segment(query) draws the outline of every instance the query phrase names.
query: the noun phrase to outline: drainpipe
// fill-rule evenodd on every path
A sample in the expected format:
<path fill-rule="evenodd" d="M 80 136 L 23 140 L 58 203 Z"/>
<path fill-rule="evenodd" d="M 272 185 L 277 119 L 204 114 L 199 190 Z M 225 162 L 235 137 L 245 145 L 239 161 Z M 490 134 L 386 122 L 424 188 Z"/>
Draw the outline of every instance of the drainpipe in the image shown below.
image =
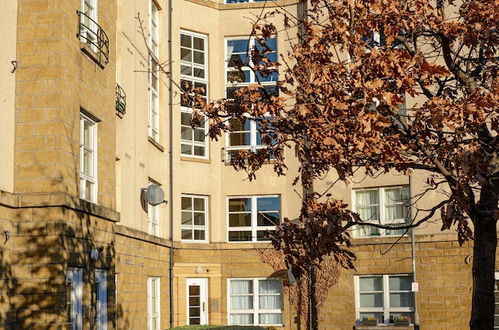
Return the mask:
<path fill-rule="evenodd" d="M 416 263 L 416 252 L 415 239 L 414 228 L 411 228 L 411 246 L 412 262 L 413 282 L 417 282 Z M 414 292 L 414 330 L 418 330 L 420 329 L 419 324 L 419 316 L 417 306 L 417 292 Z M 409 175 L 409 188 L 410 194 L 412 197 L 412 175 Z"/>
<path fill-rule="evenodd" d="M 172 0 L 168 0 L 168 47 L 169 71 L 170 75 L 168 84 L 169 92 L 169 105 L 168 109 L 169 113 L 168 115 L 169 121 L 169 202 L 169 231 L 170 239 L 169 262 L 169 296 L 170 318 L 170 328 L 174 328 L 174 272 L 173 274 L 174 265 L 173 230 L 174 217 L 173 212 L 173 156 L 173 87 L 172 76 L 171 76 L 173 68 L 172 53 L 172 10 L 173 12 L 172 4 Z"/>

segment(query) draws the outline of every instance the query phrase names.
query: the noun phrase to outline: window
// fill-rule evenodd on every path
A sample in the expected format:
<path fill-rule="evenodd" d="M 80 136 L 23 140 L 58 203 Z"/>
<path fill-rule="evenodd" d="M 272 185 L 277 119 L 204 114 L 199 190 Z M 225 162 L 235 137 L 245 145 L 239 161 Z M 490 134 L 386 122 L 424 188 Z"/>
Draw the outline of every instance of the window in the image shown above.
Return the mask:
<path fill-rule="evenodd" d="M 84 14 L 80 16 L 80 22 L 82 30 L 80 31 L 81 37 L 81 42 L 86 42 L 90 43 L 94 51 L 96 51 L 97 41 L 97 32 L 98 28 L 97 24 L 98 20 L 97 9 L 98 5 L 97 0 L 81 0 L 81 12 Z"/>
<path fill-rule="evenodd" d="M 182 237 L 182 241 L 208 242 L 207 231 L 207 223 L 208 219 L 207 206 L 207 197 L 191 195 L 182 195 L 181 200 L 181 216 L 182 222 L 181 227 Z"/>
<path fill-rule="evenodd" d="M 274 230 L 276 225 L 280 223 L 280 196 L 253 196 L 251 197 L 232 197 L 228 199 L 228 242 L 253 241 L 268 241 L 268 231 Z"/>
<path fill-rule="evenodd" d="M 153 60 L 152 56 L 149 56 L 149 95 L 148 118 L 148 135 L 155 141 L 159 141 L 159 69 L 157 63 Z M 149 25 L 149 46 L 156 59 L 159 59 L 159 20 L 158 9 L 154 1 L 150 0 Z"/>
<path fill-rule="evenodd" d="M 147 297 L 148 319 L 148 330 L 160 330 L 160 279 L 157 277 L 148 277 L 147 288 Z"/>
<path fill-rule="evenodd" d="M 105 270 L 96 270 L 95 272 L 96 308 L 96 330 L 107 330 L 107 279 Z"/>
<path fill-rule="evenodd" d="M 155 236 L 160 236 L 160 207 L 159 205 L 153 206 L 148 203 L 148 210 L 147 214 L 148 226 L 148 233 Z M 156 185 L 160 185 L 150 180 L 148 185 Z"/>
<path fill-rule="evenodd" d="M 283 321 L 282 302 L 282 285 L 280 280 L 276 279 L 229 279 L 228 287 L 229 305 L 229 324 L 234 325 L 282 325 Z"/>
<path fill-rule="evenodd" d="M 95 203 L 97 199 L 97 122 L 82 113 L 80 115 L 80 198 L 91 202 Z"/>
<path fill-rule="evenodd" d="M 403 186 L 401 187 L 388 187 L 371 189 L 353 190 L 353 199 L 354 209 L 360 216 L 363 221 L 381 224 L 390 225 L 404 224 L 409 219 L 410 213 L 408 202 L 409 200 L 409 191 L 408 187 Z M 370 226 L 360 226 L 355 229 L 354 235 L 357 237 L 401 235 L 407 230 L 404 229 L 386 230 L 377 228 Z"/>
<path fill-rule="evenodd" d="M 69 286 L 69 295 L 68 299 L 70 307 L 69 308 L 69 322 L 71 325 L 71 330 L 79 330 L 83 329 L 82 325 L 83 315 L 83 268 L 68 268 L 67 273 L 67 282 Z"/>
<path fill-rule="evenodd" d="M 233 98 L 236 90 L 249 84 L 258 82 L 271 94 L 276 94 L 278 91 L 276 84 L 278 77 L 277 72 L 265 77 L 259 74 L 255 74 L 250 68 L 252 64 L 251 58 L 249 58 L 248 52 L 254 47 L 261 47 L 253 38 L 233 39 L 231 38 L 226 40 L 226 98 Z M 228 134 L 227 141 L 227 149 L 229 156 L 231 151 L 240 150 L 244 150 L 255 151 L 256 149 L 263 148 L 261 137 L 257 129 L 257 123 L 249 118 L 243 122 L 235 119 L 229 121 L 234 130 Z M 274 51 L 266 55 L 273 62 L 277 61 L 277 38 L 268 38 L 265 43 Z M 241 72 L 236 67 L 236 63 L 242 63 Z"/>
<path fill-rule="evenodd" d="M 356 317 L 360 322 L 364 318 L 373 317 L 377 318 L 379 323 L 392 323 L 395 317 L 405 316 L 409 318 L 412 324 L 414 312 L 414 303 L 413 294 L 411 290 L 412 276 L 408 274 L 400 275 L 379 275 L 355 276 L 356 306 Z"/>
<path fill-rule="evenodd" d="M 208 55 L 208 41 L 206 36 L 199 34 L 185 31 L 181 31 L 180 38 L 181 43 L 180 54 L 181 60 L 180 64 L 181 76 L 181 88 L 187 92 L 193 88 L 202 90 L 203 97 L 207 100 L 208 78 L 208 71 L 207 67 Z M 192 104 L 188 98 L 183 97 L 181 103 L 181 154 L 184 156 L 207 158 L 207 127 L 208 123 L 203 115 L 202 123 L 199 127 L 192 128 L 191 124 L 192 114 Z"/>

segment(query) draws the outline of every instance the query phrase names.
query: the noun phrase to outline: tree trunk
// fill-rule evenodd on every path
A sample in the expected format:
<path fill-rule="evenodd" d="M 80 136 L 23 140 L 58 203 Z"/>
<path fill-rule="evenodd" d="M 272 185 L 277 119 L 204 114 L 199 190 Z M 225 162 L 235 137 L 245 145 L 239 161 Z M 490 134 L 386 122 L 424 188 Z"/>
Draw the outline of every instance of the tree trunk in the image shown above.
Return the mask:
<path fill-rule="evenodd" d="M 492 212 L 492 215 L 474 219 L 474 237 L 472 279 L 473 283 L 472 306 L 470 325 L 470 330 L 476 330 L 493 329 L 494 325 L 494 311 L 495 307 L 494 286 L 494 278 L 496 257 L 497 237 L 497 220 Z M 488 195 L 485 200 L 496 200 L 488 203 L 490 206 L 494 205 L 492 210 L 496 210 L 497 206 L 497 197 L 493 199 L 492 195 Z M 484 201 L 482 193 L 481 200 Z"/>

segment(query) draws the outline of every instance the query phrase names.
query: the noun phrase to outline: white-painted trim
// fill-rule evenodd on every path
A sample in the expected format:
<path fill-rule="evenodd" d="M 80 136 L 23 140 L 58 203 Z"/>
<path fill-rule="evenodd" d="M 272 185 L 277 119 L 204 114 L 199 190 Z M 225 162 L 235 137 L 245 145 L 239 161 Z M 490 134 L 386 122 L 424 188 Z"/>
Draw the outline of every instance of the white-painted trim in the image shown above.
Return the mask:
<path fill-rule="evenodd" d="M 147 330 L 159 330 L 161 327 L 161 321 L 160 317 L 161 313 L 160 306 L 161 308 L 160 299 L 160 277 L 148 277 L 147 280 Z M 152 299 L 153 293 L 155 298 L 155 305 L 157 313 L 154 315 L 152 315 Z M 157 327 L 151 323 L 154 316 L 156 317 L 157 321 Z M 155 293 L 152 292 L 152 284 L 153 280 L 155 283 Z"/>
<path fill-rule="evenodd" d="M 354 275 L 355 305 L 356 320 L 360 321 L 360 313 L 365 312 L 382 313 L 385 321 L 384 324 L 389 324 L 389 317 L 390 313 L 414 313 L 414 307 L 390 307 L 390 292 L 398 293 L 396 292 L 411 293 L 414 298 L 414 294 L 411 290 L 407 291 L 390 291 L 389 286 L 389 278 L 396 276 L 403 276 L 412 278 L 412 274 L 367 274 L 363 275 Z M 382 277 L 383 293 L 383 307 L 378 307 L 366 308 L 360 307 L 360 287 L 359 278 L 363 277 Z"/>
<path fill-rule="evenodd" d="M 82 330 L 83 320 L 83 268 L 67 268 L 67 282 L 70 286 L 69 299 L 71 303 L 70 307 L 69 316 L 69 320 L 68 320 L 71 325 L 71 330 Z"/>
<path fill-rule="evenodd" d="M 197 240 L 193 239 L 189 240 L 183 239 L 181 238 L 181 242 L 188 243 L 209 243 L 209 233 L 210 235 L 209 229 L 210 225 L 209 218 L 209 208 L 208 196 L 204 195 L 185 194 L 181 194 L 181 199 L 182 197 L 195 198 L 199 198 L 204 200 L 205 216 L 205 224 L 204 228 L 205 234 L 205 239 L 203 240 Z M 182 237 L 182 213 L 180 215 L 180 229 L 181 233 L 179 237 Z M 194 218 L 191 220 L 193 221 L 192 228 L 194 231 Z M 182 212 L 182 206 L 180 206 L 180 211 Z"/>
<path fill-rule="evenodd" d="M 80 167 L 79 176 L 79 197 L 92 203 L 97 204 L 98 196 L 97 197 L 98 191 L 98 129 L 97 122 L 81 112 L 80 113 L 80 138 L 79 151 L 80 159 L 79 163 Z M 84 166 L 84 149 L 88 149 L 92 154 L 91 165 L 91 175 L 88 175 L 82 172 L 82 166 Z M 86 121 L 90 124 L 89 133 L 89 146 L 85 146 L 83 143 L 84 135 L 84 122 Z M 83 198 L 87 195 L 85 182 L 91 183 L 90 199 Z"/>
<path fill-rule="evenodd" d="M 95 277 L 96 299 L 96 330 L 106 330 L 107 328 L 108 313 L 107 308 L 108 305 L 107 300 L 107 275 L 106 271 L 98 268 L 95 272 Z"/>
<path fill-rule="evenodd" d="M 284 315 L 283 292 L 282 281 L 278 278 L 227 278 L 227 323 L 231 325 L 230 321 L 231 307 L 231 287 L 230 282 L 233 280 L 245 280 L 252 281 L 253 297 L 253 309 L 249 310 L 241 310 L 234 314 L 253 314 L 253 325 L 270 326 L 284 326 L 284 322 L 281 324 L 259 324 L 258 319 L 258 314 L 262 312 L 265 313 L 280 313 L 283 321 L 284 321 Z M 281 300 L 281 304 L 282 308 L 279 310 L 267 310 L 259 309 L 259 287 L 258 282 L 262 280 L 272 280 L 279 281 L 281 285 L 281 290 L 280 294 Z"/>
<path fill-rule="evenodd" d="M 200 325 L 207 325 L 209 322 L 208 290 L 208 278 L 186 278 L 186 321 L 187 325 L 190 325 L 189 292 L 189 286 L 194 285 L 198 285 L 200 288 Z"/>
<path fill-rule="evenodd" d="M 193 71 L 195 67 L 199 68 L 203 68 L 205 72 L 205 78 L 200 78 L 192 76 L 182 75 L 181 71 L 181 67 L 182 63 L 188 63 L 184 62 L 180 59 L 180 68 L 179 66 L 180 78 L 182 80 L 189 80 L 187 81 L 202 83 L 206 85 L 206 99 L 209 103 L 209 62 L 209 54 L 208 56 L 209 48 L 209 42 L 208 35 L 202 34 L 181 29 L 179 36 L 179 52 L 181 52 L 181 36 L 184 34 L 192 37 L 196 37 L 204 40 L 204 66 L 194 64 L 194 59 L 188 64 L 192 67 Z M 202 159 L 209 159 L 210 152 L 209 145 L 209 139 L 207 135 L 209 127 L 209 121 L 205 120 L 204 124 L 205 138 L 203 146 L 205 151 L 205 155 L 201 156 L 181 153 L 181 156 L 184 157 Z M 192 109 L 187 107 L 180 106 L 181 112 L 190 113 L 192 114 Z M 191 143 L 192 147 L 201 145 L 192 140 Z M 194 47 L 190 48 L 194 51 Z M 182 145 L 182 138 L 180 138 L 181 142 Z M 194 53 L 192 55 L 194 58 Z"/>
<path fill-rule="evenodd" d="M 258 229 L 263 230 L 270 230 L 275 229 L 275 226 L 257 226 L 257 198 L 279 198 L 279 222 L 283 221 L 282 220 L 282 206 L 281 195 L 277 194 L 273 194 L 269 195 L 243 195 L 227 196 L 226 201 L 226 220 L 227 236 L 226 238 L 228 243 L 264 243 L 270 241 L 257 241 L 257 233 Z M 235 229 L 230 230 L 229 219 L 230 212 L 229 211 L 229 199 L 236 199 L 239 198 L 251 198 L 251 227 L 232 227 Z M 252 239 L 251 241 L 229 241 L 229 232 L 232 231 L 250 231 L 251 229 Z"/>

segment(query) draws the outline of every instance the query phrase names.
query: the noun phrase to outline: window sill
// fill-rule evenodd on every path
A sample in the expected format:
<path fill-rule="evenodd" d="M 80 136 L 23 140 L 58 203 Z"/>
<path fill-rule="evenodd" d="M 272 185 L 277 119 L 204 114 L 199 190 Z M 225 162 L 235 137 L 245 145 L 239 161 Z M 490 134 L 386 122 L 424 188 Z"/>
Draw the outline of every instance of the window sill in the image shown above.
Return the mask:
<path fill-rule="evenodd" d="M 149 142 L 156 147 L 156 148 L 162 152 L 164 152 L 165 149 L 164 148 L 162 145 L 151 137 L 149 135 L 148 140 Z"/>
<path fill-rule="evenodd" d="M 414 326 L 413 325 L 405 326 L 397 326 L 394 324 L 380 324 L 375 326 L 363 325 L 355 325 L 354 328 L 356 330 L 384 330 L 388 329 L 401 330 L 413 330 Z"/>
<path fill-rule="evenodd" d="M 183 161 L 187 161 L 201 163 L 211 163 L 211 160 L 208 158 L 204 158 L 192 157 L 185 155 L 181 155 L 180 160 Z"/>

